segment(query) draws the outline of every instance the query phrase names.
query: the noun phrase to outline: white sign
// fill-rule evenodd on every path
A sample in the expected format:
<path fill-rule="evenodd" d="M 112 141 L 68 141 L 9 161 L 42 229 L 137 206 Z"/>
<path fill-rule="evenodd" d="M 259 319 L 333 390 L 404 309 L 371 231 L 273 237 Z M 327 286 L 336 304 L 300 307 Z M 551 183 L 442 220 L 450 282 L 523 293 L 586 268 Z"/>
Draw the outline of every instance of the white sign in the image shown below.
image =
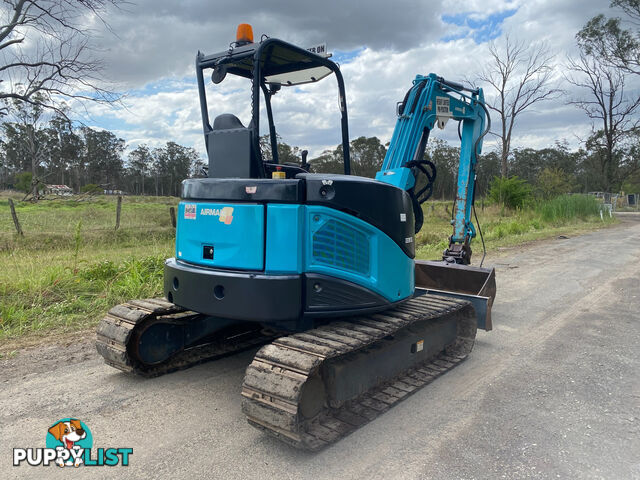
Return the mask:
<path fill-rule="evenodd" d="M 311 52 L 324 57 L 328 57 L 329 55 L 327 51 L 326 43 L 322 43 L 308 48 L 306 49 Z"/>
<path fill-rule="evenodd" d="M 450 100 L 448 97 L 444 97 L 436 96 L 436 116 L 452 116 L 450 109 Z"/>

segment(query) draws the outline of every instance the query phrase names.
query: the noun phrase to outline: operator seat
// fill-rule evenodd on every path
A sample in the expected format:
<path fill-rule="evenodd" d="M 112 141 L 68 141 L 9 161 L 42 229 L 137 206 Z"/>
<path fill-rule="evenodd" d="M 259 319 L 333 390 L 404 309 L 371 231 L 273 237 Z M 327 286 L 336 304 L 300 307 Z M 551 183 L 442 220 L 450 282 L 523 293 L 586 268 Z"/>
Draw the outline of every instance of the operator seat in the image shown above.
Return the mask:
<path fill-rule="evenodd" d="M 216 117 L 213 124 L 213 129 L 207 133 L 207 148 L 209 159 L 209 165 L 208 176 L 215 178 L 265 178 L 262 162 L 252 144 L 253 127 L 246 128 L 234 114 L 225 113 Z"/>

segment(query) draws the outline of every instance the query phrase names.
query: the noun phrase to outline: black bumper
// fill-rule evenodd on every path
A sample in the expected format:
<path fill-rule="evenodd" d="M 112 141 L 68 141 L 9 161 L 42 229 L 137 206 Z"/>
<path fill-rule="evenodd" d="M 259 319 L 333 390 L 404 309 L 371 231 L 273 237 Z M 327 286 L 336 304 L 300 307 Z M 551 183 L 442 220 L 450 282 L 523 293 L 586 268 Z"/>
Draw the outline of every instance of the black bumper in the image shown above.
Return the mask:
<path fill-rule="evenodd" d="M 216 317 L 273 324 L 285 329 L 302 330 L 310 327 L 309 321 L 314 318 L 344 316 L 369 313 L 386 309 L 394 305 L 382 297 L 356 284 L 333 277 L 318 274 L 268 275 L 257 273 L 217 270 L 190 264 L 171 258 L 165 261 L 164 276 L 164 296 L 171 302 L 190 310 Z"/>
<path fill-rule="evenodd" d="M 165 261 L 164 274 L 164 290 L 166 298 L 172 303 L 197 312 L 219 317 L 260 322 L 298 320 L 302 313 L 302 275 L 267 276 L 253 273 L 231 272 L 192 266 L 171 258 Z"/>

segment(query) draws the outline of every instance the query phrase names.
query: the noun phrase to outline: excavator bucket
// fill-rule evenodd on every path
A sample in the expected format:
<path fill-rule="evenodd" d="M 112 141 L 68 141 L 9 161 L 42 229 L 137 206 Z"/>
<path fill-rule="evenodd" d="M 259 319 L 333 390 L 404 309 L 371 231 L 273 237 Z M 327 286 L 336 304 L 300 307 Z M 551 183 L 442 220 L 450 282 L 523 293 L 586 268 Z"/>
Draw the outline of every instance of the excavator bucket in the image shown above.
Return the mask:
<path fill-rule="evenodd" d="M 447 263 L 442 261 L 427 261 L 415 260 L 415 284 L 416 288 L 430 293 L 454 297 L 470 301 L 476 312 L 478 328 L 488 331 L 492 330 L 491 309 L 496 294 L 495 271 L 494 267 L 489 269 L 465 265 Z"/>

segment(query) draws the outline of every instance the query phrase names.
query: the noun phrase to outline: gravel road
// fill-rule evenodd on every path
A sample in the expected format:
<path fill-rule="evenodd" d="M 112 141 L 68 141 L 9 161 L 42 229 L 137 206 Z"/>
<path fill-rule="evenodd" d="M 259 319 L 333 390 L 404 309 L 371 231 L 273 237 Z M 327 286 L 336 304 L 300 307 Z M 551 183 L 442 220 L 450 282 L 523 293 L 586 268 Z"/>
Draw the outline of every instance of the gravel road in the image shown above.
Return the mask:
<path fill-rule="evenodd" d="M 89 339 L 72 337 L 24 350 L 0 362 L 0 478 L 108 478 L 333 479 L 468 479 L 571 478 L 640 479 L 640 215 L 623 215 L 621 225 L 573 238 L 560 238 L 515 249 L 489 259 L 497 269 L 498 294 L 493 311 L 494 332 L 479 332 L 476 345 L 468 360 L 370 424 L 335 445 L 314 455 L 294 450 L 250 427 L 241 414 L 239 393 L 244 372 L 255 350 L 148 381 L 123 374 L 103 365 Z M 91 428 L 95 447 L 133 447 L 129 467 L 12 467 L 12 448 L 44 447 L 47 429 L 57 418 L 77 416 Z"/>

